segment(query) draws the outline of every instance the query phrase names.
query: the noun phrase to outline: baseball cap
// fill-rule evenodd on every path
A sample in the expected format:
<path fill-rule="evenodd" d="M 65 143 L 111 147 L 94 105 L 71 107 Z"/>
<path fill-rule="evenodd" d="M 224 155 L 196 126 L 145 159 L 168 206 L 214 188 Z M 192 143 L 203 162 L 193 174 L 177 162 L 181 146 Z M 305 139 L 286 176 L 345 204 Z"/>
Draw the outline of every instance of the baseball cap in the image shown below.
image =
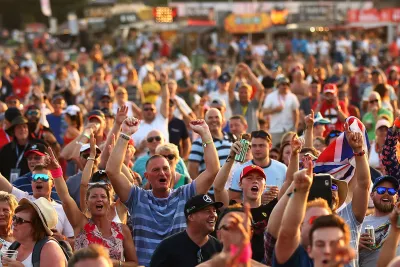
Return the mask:
<path fill-rule="evenodd" d="M 280 77 L 276 79 L 276 86 L 278 86 L 285 83 L 286 84 L 290 84 L 290 82 L 288 78 L 284 76 L 280 76 Z"/>
<path fill-rule="evenodd" d="M 242 179 L 250 173 L 253 172 L 258 172 L 265 180 L 266 178 L 266 174 L 265 174 L 263 169 L 260 167 L 256 165 L 251 165 L 244 167 L 240 175 L 240 181 L 241 183 Z"/>
<path fill-rule="evenodd" d="M 226 83 L 230 81 L 231 79 L 231 77 L 229 73 L 227 72 L 222 73 L 218 78 L 218 81 L 222 83 Z"/>
<path fill-rule="evenodd" d="M 398 181 L 395 177 L 388 175 L 383 175 L 385 176 L 381 176 L 375 179 L 375 182 L 374 180 L 372 191 L 381 183 L 385 181 L 391 182 L 396 190 L 397 190 L 399 186 L 399 182 Z"/>
<path fill-rule="evenodd" d="M 104 94 L 100 97 L 100 99 L 107 98 L 111 100 L 112 99 L 110 95 L 111 94 L 106 93 Z"/>
<path fill-rule="evenodd" d="M 76 105 L 70 105 L 62 112 L 65 114 L 67 114 L 71 116 L 75 116 L 82 110 Z"/>
<path fill-rule="evenodd" d="M 214 99 L 211 101 L 211 105 L 216 105 L 226 107 L 226 104 L 224 100 L 220 99 Z"/>
<path fill-rule="evenodd" d="M 337 91 L 337 87 L 336 84 L 330 83 L 329 83 L 325 85 L 323 89 L 323 93 L 325 94 L 326 93 L 331 93 L 336 95 L 338 90 Z"/>
<path fill-rule="evenodd" d="M 391 126 L 390 122 L 388 120 L 384 119 L 379 119 L 376 124 L 375 131 L 381 127 L 385 127 L 390 128 Z"/>
<path fill-rule="evenodd" d="M 88 143 L 83 145 L 82 145 L 80 149 L 80 153 L 84 152 L 90 149 L 90 144 Z M 101 153 L 101 152 L 100 148 L 96 145 L 96 151 L 97 153 Z"/>
<path fill-rule="evenodd" d="M 97 118 L 103 121 L 105 121 L 105 117 L 104 113 L 100 110 L 99 109 L 96 109 L 92 110 L 92 111 L 88 113 L 88 120 L 91 120 L 93 118 Z"/>
<path fill-rule="evenodd" d="M 49 155 L 47 147 L 44 144 L 38 143 L 34 144 L 32 144 L 24 154 L 25 158 L 26 157 L 30 154 L 33 153 L 40 156 L 44 156 Z"/>
<path fill-rule="evenodd" d="M 320 112 L 317 112 L 319 113 L 315 114 L 314 121 L 314 125 L 318 125 L 322 124 L 323 125 L 327 124 L 331 124 L 331 121 L 328 119 L 324 118 Z"/>
<path fill-rule="evenodd" d="M 4 116 L 7 121 L 12 122 L 12 120 L 19 116 L 22 116 L 21 111 L 19 109 L 14 107 L 11 107 L 9 108 L 5 111 Z"/>
<path fill-rule="evenodd" d="M 185 205 L 184 211 L 185 217 L 187 217 L 191 214 L 195 213 L 211 205 L 218 209 L 222 207 L 224 203 L 220 202 L 214 202 L 208 195 L 204 194 L 200 194 L 193 197 L 188 200 Z"/>

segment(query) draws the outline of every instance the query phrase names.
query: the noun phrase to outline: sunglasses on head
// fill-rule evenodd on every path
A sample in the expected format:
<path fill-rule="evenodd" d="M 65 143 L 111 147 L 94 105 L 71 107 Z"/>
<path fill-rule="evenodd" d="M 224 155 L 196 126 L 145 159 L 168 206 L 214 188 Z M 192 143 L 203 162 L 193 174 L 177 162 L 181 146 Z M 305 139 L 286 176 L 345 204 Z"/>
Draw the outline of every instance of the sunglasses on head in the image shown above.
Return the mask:
<path fill-rule="evenodd" d="M 263 131 L 253 131 L 251 134 L 251 138 L 260 138 L 268 140 L 271 140 L 271 137 L 267 132 Z"/>
<path fill-rule="evenodd" d="M 154 140 L 159 142 L 160 140 L 161 142 L 161 137 L 160 136 L 156 136 L 154 137 L 149 137 L 147 138 L 147 142 L 152 143 Z"/>
<path fill-rule="evenodd" d="M 12 221 L 13 223 L 18 225 L 26 223 L 31 223 L 31 221 L 26 220 L 19 217 L 15 215 L 12 217 Z"/>
<path fill-rule="evenodd" d="M 98 182 L 92 182 L 88 183 L 88 186 L 99 185 L 103 185 L 110 186 L 110 183 L 108 181 L 102 180 Z"/>
<path fill-rule="evenodd" d="M 332 191 L 338 191 L 338 186 L 337 185 L 332 183 L 331 188 Z"/>
<path fill-rule="evenodd" d="M 377 103 L 380 101 L 377 99 L 373 100 L 370 100 L 369 103 L 372 104 Z"/>
<path fill-rule="evenodd" d="M 167 155 L 163 155 L 163 158 L 164 156 L 167 160 L 171 160 L 171 161 L 175 159 L 175 155 L 174 154 L 171 154 Z"/>
<path fill-rule="evenodd" d="M 39 180 L 46 182 L 50 181 L 49 180 L 49 176 L 46 174 L 33 174 L 32 178 L 33 180 L 33 181 L 37 182 Z"/>
<path fill-rule="evenodd" d="M 374 191 L 375 191 L 380 195 L 382 195 L 386 193 L 386 191 L 389 195 L 393 196 L 397 194 L 397 190 L 393 188 L 381 187 L 376 187 Z"/>

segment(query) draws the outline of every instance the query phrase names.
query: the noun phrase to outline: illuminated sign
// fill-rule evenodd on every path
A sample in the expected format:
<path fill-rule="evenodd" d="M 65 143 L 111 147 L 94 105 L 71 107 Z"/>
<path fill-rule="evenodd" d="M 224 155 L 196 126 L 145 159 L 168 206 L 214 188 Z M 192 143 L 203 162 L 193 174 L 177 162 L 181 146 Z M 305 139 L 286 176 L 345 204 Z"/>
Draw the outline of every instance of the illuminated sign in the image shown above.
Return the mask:
<path fill-rule="evenodd" d="M 177 17 L 177 8 L 175 7 L 156 7 L 154 8 L 153 9 L 153 15 L 155 22 L 160 23 L 170 23 L 174 22 L 176 17 Z"/>
<path fill-rule="evenodd" d="M 230 33 L 255 33 L 260 32 L 271 26 L 271 20 L 268 14 L 264 13 L 260 13 L 256 14 L 242 14 L 238 15 L 234 14 L 229 15 L 225 20 L 225 30 Z"/>

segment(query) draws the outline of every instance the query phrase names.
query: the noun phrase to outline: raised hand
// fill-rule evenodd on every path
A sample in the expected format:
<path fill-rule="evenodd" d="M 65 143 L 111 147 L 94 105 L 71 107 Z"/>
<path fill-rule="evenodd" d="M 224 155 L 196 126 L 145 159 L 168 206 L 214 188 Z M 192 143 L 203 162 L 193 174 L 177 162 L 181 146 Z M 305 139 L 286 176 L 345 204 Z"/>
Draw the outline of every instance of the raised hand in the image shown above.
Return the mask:
<path fill-rule="evenodd" d="M 108 147 L 110 155 L 111 154 L 115 146 L 115 140 L 116 142 L 115 138 L 116 140 L 115 135 L 116 134 L 113 134 L 111 139 L 111 143 Z"/>
<path fill-rule="evenodd" d="M 292 153 L 298 153 L 296 154 L 300 153 L 301 150 L 303 145 L 302 141 L 300 140 L 296 134 L 294 134 L 291 140 L 291 143 Z"/>
<path fill-rule="evenodd" d="M 54 154 L 53 149 L 52 151 L 51 147 L 48 147 L 49 154 L 46 158 L 45 160 L 45 164 L 48 170 L 55 170 L 61 167 L 60 166 L 60 165 Z"/>
<path fill-rule="evenodd" d="M 204 120 L 200 119 L 196 120 L 194 120 L 190 122 L 190 126 L 194 132 L 198 134 L 202 137 L 205 135 L 211 135 L 209 129 L 208 125 L 207 124 Z M 204 140 L 202 141 L 206 141 L 208 140 Z"/>
<path fill-rule="evenodd" d="M 164 71 L 163 70 L 160 74 L 160 82 L 163 83 L 163 84 L 168 82 L 168 74 Z"/>
<path fill-rule="evenodd" d="M 345 134 L 349 145 L 353 150 L 356 153 L 358 153 L 362 151 L 364 142 L 362 134 L 358 132 L 354 132 L 350 130 L 348 125 L 349 124 L 345 123 Z"/>
<path fill-rule="evenodd" d="M 267 204 L 278 196 L 279 190 L 280 189 L 276 186 L 267 186 L 268 191 L 262 194 L 261 201 L 263 205 Z"/>
<path fill-rule="evenodd" d="M 311 186 L 313 178 L 313 167 L 312 162 L 307 162 L 304 167 L 306 167 L 302 170 L 298 171 L 294 173 L 294 179 L 293 177 L 296 192 L 308 192 Z"/>
<path fill-rule="evenodd" d="M 125 105 L 124 105 L 119 108 L 118 108 L 115 120 L 115 124 L 120 126 L 127 117 L 128 111 L 128 107 Z"/>
<path fill-rule="evenodd" d="M 92 158 L 95 158 L 96 156 L 96 140 L 93 133 L 92 133 L 90 137 L 90 155 L 88 155 Z"/>
<path fill-rule="evenodd" d="M 230 157 L 235 157 L 235 155 L 239 154 L 241 152 L 242 146 L 242 145 L 240 141 L 236 141 L 231 147 L 230 153 Z"/>
<path fill-rule="evenodd" d="M 336 267 L 343 266 L 350 263 L 355 257 L 355 253 L 354 249 L 348 246 L 345 246 L 339 242 L 336 247 L 333 248 L 331 256 L 331 259 L 328 266 L 332 267 Z"/>
<path fill-rule="evenodd" d="M 123 133 L 130 136 L 131 135 L 135 133 L 138 130 L 139 126 L 139 120 L 133 117 L 129 117 L 125 119 L 122 124 L 122 130 L 121 128 L 122 133 Z"/>
<path fill-rule="evenodd" d="M 306 128 L 308 129 L 312 129 L 312 128 L 314 124 L 314 112 L 312 109 L 310 114 L 306 116 L 304 120 L 305 120 Z"/>

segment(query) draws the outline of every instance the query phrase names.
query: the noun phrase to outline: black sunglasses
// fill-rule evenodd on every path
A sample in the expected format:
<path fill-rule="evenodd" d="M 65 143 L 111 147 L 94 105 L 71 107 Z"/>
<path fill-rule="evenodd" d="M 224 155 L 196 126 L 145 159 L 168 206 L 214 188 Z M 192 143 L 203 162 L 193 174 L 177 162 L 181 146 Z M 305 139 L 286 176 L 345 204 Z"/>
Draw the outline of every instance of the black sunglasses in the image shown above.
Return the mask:
<path fill-rule="evenodd" d="M 271 138 L 270 134 L 264 131 L 260 130 L 258 131 L 253 131 L 251 134 L 251 138 L 260 138 L 268 140 L 271 140 Z"/>
<path fill-rule="evenodd" d="M 154 111 L 154 108 L 145 108 L 142 110 L 147 111 Z"/>
<path fill-rule="evenodd" d="M 170 154 L 168 155 L 164 155 L 162 156 L 169 160 L 171 160 L 171 161 L 175 159 L 175 155 L 174 154 Z"/>
<path fill-rule="evenodd" d="M 380 101 L 377 99 L 373 100 L 370 100 L 369 103 L 372 104 L 377 103 Z"/>
<path fill-rule="evenodd" d="M 197 261 L 198 263 L 202 263 L 203 259 L 201 248 L 200 248 L 198 252 L 197 253 Z"/>
<path fill-rule="evenodd" d="M 393 188 L 381 187 L 376 187 L 374 191 L 375 191 L 380 195 L 382 195 L 386 193 L 386 191 L 389 195 L 394 196 L 396 193 L 397 195 L 397 190 Z"/>
<path fill-rule="evenodd" d="M 147 142 L 152 143 L 154 140 L 159 142 L 160 140 L 161 142 L 161 137 L 160 136 L 156 136 L 154 137 L 149 137 L 147 138 Z"/>
<path fill-rule="evenodd" d="M 26 223 L 31 223 L 31 221 L 26 220 L 19 217 L 15 215 L 14 215 L 12 219 L 12 222 L 17 225 L 23 224 Z"/>

